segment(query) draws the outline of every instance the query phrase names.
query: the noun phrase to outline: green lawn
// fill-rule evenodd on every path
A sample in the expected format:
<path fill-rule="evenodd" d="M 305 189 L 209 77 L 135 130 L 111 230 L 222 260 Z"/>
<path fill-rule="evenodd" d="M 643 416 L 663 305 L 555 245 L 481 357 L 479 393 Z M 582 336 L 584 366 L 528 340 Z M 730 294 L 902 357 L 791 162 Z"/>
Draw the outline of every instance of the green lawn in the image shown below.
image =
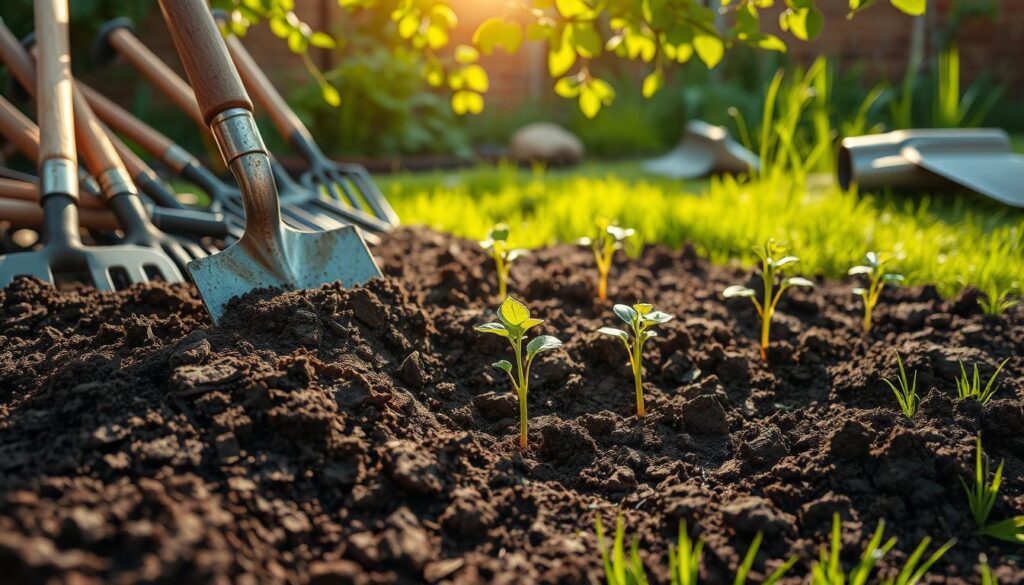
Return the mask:
<path fill-rule="evenodd" d="M 681 182 L 647 176 L 637 163 L 593 163 L 573 169 L 542 171 L 503 166 L 484 166 L 455 172 L 409 173 L 376 178 L 405 223 L 423 225 L 480 240 L 496 221 L 510 224 L 514 246 L 537 247 L 590 235 L 595 217 L 606 216 L 636 229 L 644 242 L 663 242 L 675 247 L 688 240 L 715 262 L 754 262 L 753 246 L 772 236 L 790 242 L 792 253 L 802 258 L 804 273 L 840 277 L 869 250 L 895 253 L 898 267 L 913 284 L 935 283 L 943 294 L 954 295 L 966 285 L 1007 288 L 1017 286 L 1024 275 L 1024 214 L 971 194 L 900 195 L 888 194 L 858 195 L 837 190 L 827 176 L 811 177 L 806 188 L 795 187 L 788 180 L 739 184 L 729 178 Z"/>

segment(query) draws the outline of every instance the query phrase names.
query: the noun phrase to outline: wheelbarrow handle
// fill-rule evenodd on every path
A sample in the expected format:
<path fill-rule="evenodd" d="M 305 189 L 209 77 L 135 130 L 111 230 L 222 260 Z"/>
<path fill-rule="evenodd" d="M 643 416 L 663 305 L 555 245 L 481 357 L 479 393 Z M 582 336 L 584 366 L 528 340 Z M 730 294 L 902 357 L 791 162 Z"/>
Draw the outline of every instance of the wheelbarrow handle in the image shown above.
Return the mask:
<path fill-rule="evenodd" d="M 209 126 L 215 117 L 226 110 L 239 108 L 252 112 L 253 106 L 229 55 L 216 24 L 204 0 L 162 0 L 160 4 L 188 78 L 191 83 L 205 125 Z"/>

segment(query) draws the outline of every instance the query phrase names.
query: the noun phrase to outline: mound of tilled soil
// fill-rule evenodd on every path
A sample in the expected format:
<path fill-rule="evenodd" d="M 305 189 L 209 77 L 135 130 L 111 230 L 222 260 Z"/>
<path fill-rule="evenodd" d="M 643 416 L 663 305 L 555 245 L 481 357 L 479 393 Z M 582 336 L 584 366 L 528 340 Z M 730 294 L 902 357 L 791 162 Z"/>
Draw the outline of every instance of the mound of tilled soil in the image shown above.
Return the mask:
<path fill-rule="evenodd" d="M 801 558 L 787 582 L 802 583 L 836 513 L 843 519 L 847 567 L 881 518 L 900 543 L 881 565 L 891 571 L 923 537 L 960 541 L 932 571 L 932 581 L 977 583 L 977 556 L 984 551 L 1005 584 L 1024 583 L 1018 547 L 975 536 L 960 480 L 971 476 L 975 435 L 981 431 L 989 455 L 1006 461 L 1006 480 L 992 518 L 1024 513 L 1023 313 L 1017 308 L 1005 319 L 983 318 L 972 294 L 944 301 L 929 287 L 886 292 L 871 339 L 859 335 L 860 306 L 847 283 L 824 283 L 815 291 L 791 291 L 781 305 L 769 367 L 759 361 L 753 309 L 746 300 L 722 301 L 721 290 L 730 283 L 756 282 L 750 273 L 712 266 L 689 251 L 650 247 L 638 261 L 622 261 L 613 277 L 613 297 L 626 302 L 648 301 L 678 317 L 662 327 L 646 353 L 648 418 L 634 417 L 631 376 L 619 341 L 594 333 L 601 325 L 616 325 L 610 303 L 594 303 L 590 252 L 565 246 L 536 252 L 515 264 L 513 290 L 545 323 L 537 332 L 557 335 L 566 345 L 536 363 L 530 389 L 530 450 L 517 450 L 516 402 L 507 380 L 488 365 L 511 354 L 503 339 L 474 332 L 472 326 L 494 319 L 490 265 L 475 244 L 420 229 L 400 229 L 375 250 L 388 277 L 364 288 L 257 294 L 236 302 L 220 327 L 211 327 L 192 287 L 155 284 L 112 294 L 58 292 L 33 280 L 21 279 L 0 293 L 0 577 L 4 583 L 599 583 L 603 574 L 593 529 L 597 513 L 611 526 L 620 509 L 654 578 L 667 579 L 666 550 L 683 520 L 706 539 L 705 583 L 726 583 L 757 531 L 766 535 L 755 574 L 793 554 Z M 982 364 L 985 376 L 1010 355 L 996 399 L 987 406 L 954 400 L 958 360 Z M 881 377 L 895 374 L 895 347 L 917 373 L 923 399 L 916 419 L 905 419 Z"/>

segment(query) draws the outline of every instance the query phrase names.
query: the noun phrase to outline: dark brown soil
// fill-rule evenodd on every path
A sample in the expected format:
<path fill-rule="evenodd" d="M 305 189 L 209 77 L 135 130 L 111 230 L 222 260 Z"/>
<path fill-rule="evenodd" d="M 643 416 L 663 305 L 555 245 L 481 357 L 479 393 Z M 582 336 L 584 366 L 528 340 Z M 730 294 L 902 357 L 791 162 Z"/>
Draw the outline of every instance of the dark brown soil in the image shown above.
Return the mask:
<path fill-rule="evenodd" d="M 688 249 L 648 248 L 639 260 L 621 262 L 613 277 L 612 296 L 625 302 L 648 301 L 679 318 L 663 326 L 646 353 L 648 417 L 640 422 L 632 413 L 632 383 L 619 342 L 593 332 L 615 322 L 610 303 L 592 302 L 592 260 L 586 250 L 555 246 L 518 261 L 512 289 L 566 346 L 538 361 L 530 387 L 530 451 L 516 449 L 515 395 L 488 364 L 511 355 L 503 340 L 473 332 L 473 326 L 491 319 L 496 302 L 486 259 L 474 244 L 421 229 L 400 229 L 375 250 L 388 278 L 363 288 L 255 295 L 237 302 L 220 327 L 210 326 L 193 288 L 157 284 L 112 294 L 57 290 L 23 279 L 0 293 L 0 579 L 10 583 L 599 583 L 603 575 L 592 526 L 599 512 L 609 525 L 620 508 L 654 578 L 667 579 L 665 552 L 683 519 L 706 538 L 705 583 L 731 583 L 733 568 L 758 530 L 766 535 L 755 573 L 791 554 L 801 556 L 787 583 L 802 583 L 837 511 L 843 518 L 847 567 L 880 518 L 900 543 L 882 565 L 889 571 L 926 536 L 960 541 L 932 571 L 932 582 L 977 583 L 977 558 L 984 551 L 1006 585 L 1024 583 L 1020 547 L 976 537 L 959 478 L 969 478 L 977 432 L 993 459 L 1006 459 L 1006 480 L 992 518 L 1024 513 L 1023 311 L 1019 308 L 1002 320 L 981 317 L 972 293 L 944 301 L 929 287 L 886 292 L 871 339 L 858 334 L 860 305 L 846 283 L 825 283 L 813 292 L 792 291 L 780 306 L 768 368 L 758 358 L 754 312 L 745 300 L 722 302 L 724 286 L 754 279 L 749 272 L 711 266 Z M 1009 356 L 996 400 L 986 406 L 954 399 L 958 359 L 981 364 L 985 375 Z M 904 418 L 881 377 L 895 375 L 894 347 L 918 373 L 923 402 L 915 420 Z"/>

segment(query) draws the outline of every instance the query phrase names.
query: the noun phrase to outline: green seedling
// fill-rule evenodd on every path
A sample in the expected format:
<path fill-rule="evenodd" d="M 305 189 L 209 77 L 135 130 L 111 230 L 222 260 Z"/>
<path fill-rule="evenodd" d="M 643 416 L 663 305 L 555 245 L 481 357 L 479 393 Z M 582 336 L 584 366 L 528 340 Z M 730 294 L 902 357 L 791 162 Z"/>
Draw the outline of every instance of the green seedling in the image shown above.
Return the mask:
<path fill-rule="evenodd" d="M 510 231 L 508 226 L 504 224 L 497 224 L 490 231 L 487 239 L 480 242 L 481 247 L 489 253 L 495 264 L 498 283 L 498 297 L 504 299 L 507 295 L 507 287 L 511 266 L 514 261 L 529 252 L 523 249 L 510 248 L 508 241 Z"/>
<path fill-rule="evenodd" d="M 596 531 L 608 585 L 647 585 L 649 581 L 644 567 L 639 555 L 639 547 L 637 541 L 633 539 L 628 556 L 624 545 L 625 537 L 624 523 L 621 514 L 617 517 L 615 538 L 610 550 L 606 543 L 601 518 L 599 514 L 596 519 Z M 701 538 L 695 542 L 689 537 L 685 523 L 681 523 L 677 545 L 669 544 L 669 567 L 671 578 L 670 585 L 698 585 L 704 542 Z M 763 538 L 763 534 L 758 532 L 736 572 L 732 585 L 745 585 Z M 776 585 L 797 562 L 797 556 L 792 556 L 761 581 L 762 585 Z"/>
<path fill-rule="evenodd" d="M 541 319 L 532 318 L 528 309 L 522 302 L 508 296 L 501 305 L 497 313 L 499 321 L 477 326 L 476 331 L 502 336 L 508 340 L 514 352 L 515 366 L 507 360 L 500 360 L 492 365 L 508 374 L 518 398 L 520 417 L 520 447 L 525 450 L 528 446 L 527 421 L 527 402 L 530 369 L 534 360 L 539 353 L 561 347 L 563 342 L 552 336 L 542 335 L 532 339 L 526 345 L 525 360 L 523 356 L 523 343 L 526 339 L 525 335 L 528 330 L 543 323 Z M 513 366 L 516 372 L 513 376 Z"/>
<path fill-rule="evenodd" d="M 669 545 L 669 569 L 671 581 L 671 585 L 698 585 L 699 569 L 705 543 L 702 538 L 698 538 L 695 543 L 688 535 L 685 522 L 680 522 L 678 542 L 677 546 Z"/>
<path fill-rule="evenodd" d="M 979 570 L 981 585 L 999 585 L 998 579 L 992 572 L 988 562 L 987 556 L 983 553 L 979 555 Z"/>
<path fill-rule="evenodd" d="M 861 585 L 866 583 L 875 566 L 896 544 L 894 536 L 883 543 L 884 531 L 884 521 L 880 521 L 874 533 L 868 543 L 856 566 L 847 575 L 841 564 L 842 545 L 840 516 L 836 512 L 833 516 L 830 544 L 822 548 L 819 555 L 819 560 L 812 566 L 810 585 L 842 585 L 846 583 Z"/>
<path fill-rule="evenodd" d="M 737 570 L 733 583 L 733 585 L 745 585 L 750 571 L 752 567 L 758 551 L 763 539 L 763 532 L 758 532 L 751 544 L 743 560 Z M 791 556 L 762 581 L 762 585 L 774 585 L 783 578 L 798 560 L 798 556 Z"/>
<path fill-rule="evenodd" d="M 895 284 L 904 281 L 903 275 L 885 271 L 884 265 L 889 261 L 888 257 L 872 251 L 865 254 L 865 264 L 853 267 L 847 273 L 852 276 L 861 275 L 868 276 L 868 288 L 859 287 L 852 290 L 854 294 L 862 297 L 864 304 L 864 314 L 862 325 L 864 333 L 869 333 L 872 327 L 873 311 L 886 284 Z"/>
<path fill-rule="evenodd" d="M 675 318 L 671 315 L 657 310 L 650 304 L 639 303 L 632 306 L 619 304 L 614 305 L 613 310 L 617 316 L 629 326 L 630 332 L 611 327 L 602 327 L 597 332 L 619 338 L 623 343 L 628 355 L 634 379 L 637 417 L 645 417 L 645 408 L 642 384 L 642 351 L 644 343 L 649 339 L 656 336 L 656 332 L 647 330 L 652 326 L 665 323 Z"/>
<path fill-rule="evenodd" d="M 1005 312 L 1018 304 L 1019 300 L 1012 297 L 1012 287 L 1007 289 L 1002 288 L 1000 284 L 996 282 L 991 282 L 983 290 L 978 302 L 984 314 L 991 316 L 1002 316 Z"/>
<path fill-rule="evenodd" d="M 998 367 L 988 381 L 984 388 L 981 387 L 979 371 L 977 364 L 973 365 L 973 374 L 969 376 L 964 366 L 963 362 L 959 362 L 961 371 L 961 376 L 956 381 L 958 398 L 962 400 L 970 398 L 974 398 L 983 405 L 987 405 L 992 399 L 999 387 L 995 386 L 995 381 L 999 374 L 1010 358 L 1006 358 Z"/>
<path fill-rule="evenodd" d="M 990 463 L 982 448 L 981 436 L 977 435 L 976 442 L 975 473 L 973 487 L 969 486 L 961 477 L 961 482 L 967 495 L 969 508 L 976 525 L 979 530 L 983 529 L 987 524 L 988 519 L 997 497 L 1002 482 L 1004 462 L 1000 462 L 994 474 L 990 473 Z"/>
<path fill-rule="evenodd" d="M 882 585 L 915 585 L 920 582 L 930 568 L 956 544 L 956 539 L 948 541 L 936 550 L 926 559 L 922 562 L 923 556 L 931 542 L 931 537 L 925 536 L 914 551 L 907 559 L 898 574 L 887 578 L 881 581 Z"/>
<path fill-rule="evenodd" d="M 607 299 L 607 287 L 610 270 L 616 251 L 623 248 L 626 240 L 635 234 L 635 230 L 618 226 L 606 219 L 600 218 L 596 221 L 597 227 L 597 237 L 593 239 L 586 237 L 579 239 L 578 244 L 591 247 L 594 255 L 598 272 L 598 298 L 602 300 Z"/>
<path fill-rule="evenodd" d="M 596 518 L 596 531 L 600 550 L 605 571 L 607 585 L 647 585 L 648 581 L 645 569 L 639 555 L 639 545 L 635 538 L 632 542 L 629 557 L 626 556 L 624 546 L 625 534 L 624 521 L 622 515 L 617 516 L 614 540 L 610 552 L 606 544 L 604 531 L 600 514 Z"/>
<path fill-rule="evenodd" d="M 803 277 L 784 277 L 784 268 L 800 261 L 796 256 L 785 256 L 785 247 L 771 239 L 755 250 L 761 259 L 764 292 L 761 302 L 757 298 L 757 294 L 753 289 L 740 285 L 729 286 L 723 293 L 725 298 L 742 297 L 749 298 L 762 321 L 761 326 L 760 349 L 762 360 L 767 361 L 767 351 L 770 339 L 770 325 L 779 301 L 786 290 L 793 286 L 814 287 L 813 283 Z"/>
<path fill-rule="evenodd" d="M 920 400 L 917 394 L 917 371 L 914 372 L 912 380 L 908 380 L 904 365 L 898 351 L 894 350 L 897 360 L 899 368 L 899 375 L 895 384 L 887 378 L 883 378 L 883 381 L 890 387 L 896 398 L 902 411 L 908 418 L 912 418 L 915 414 Z"/>
<path fill-rule="evenodd" d="M 973 486 L 969 486 L 961 477 L 961 482 L 966 493 L 971 514 L 980 535 L 1019 544 L 1024 544 L 1024 516 L 1015 516 L 992 524 L 988 521 L 1002 483 L 1004 463 L 1000 462 L 993 474 L 990 469 L 990 463 L 982 448 L 981 438 L 979 434 L 976 441 L 975 472 Z"/>

